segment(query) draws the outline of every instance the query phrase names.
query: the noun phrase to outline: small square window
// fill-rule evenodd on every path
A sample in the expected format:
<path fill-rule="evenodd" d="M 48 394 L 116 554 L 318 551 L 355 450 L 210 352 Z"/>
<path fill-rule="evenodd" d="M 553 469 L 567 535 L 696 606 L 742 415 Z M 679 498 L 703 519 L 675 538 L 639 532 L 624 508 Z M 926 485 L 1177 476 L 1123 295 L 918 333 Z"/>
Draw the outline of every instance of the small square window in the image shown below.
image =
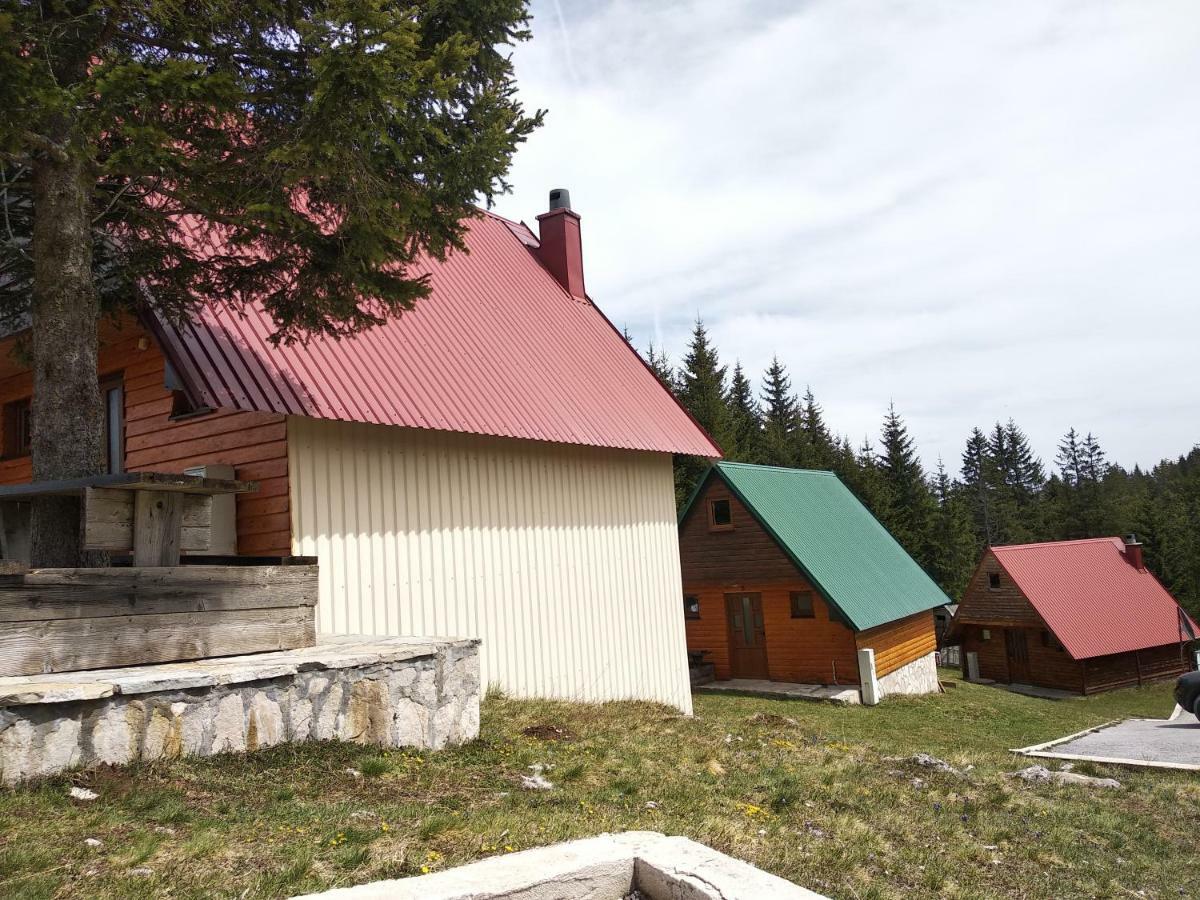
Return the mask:
<path fill-rule="evenodd" d="M 790 593 L 790 605 L 791 617 L 795 619 L 810 619 L 815 618 L 813 591 L 795 591 Z"/>
<path fill-rule="evenodd" d="M 709 520 L 710 528 L 714 530 L 728 530 L 733 529 L 731 505 L 730 499 L 724 499 L 709 500 Z"/>
<path fill-rule="evenodd" d="M 995 590 L 999 589 L 1001 585 L 1000 574 L 995 572 L 993 572 L 988 574 L 988 585 L 990 590 Z"/>
<path fill-rule="evenodd" d="M 686 619 L 700 619 L 700 601 L 698 596 L 692 595 L 685 595 L 683 599 L 684 609 L 684 614 Z"/>
<path fill-rule="evenodd" d="M 1064 649 L 1061 643 L 1051 631 L 1044 629 L 1041 635 L 1041 640 L 1043 647 L 1060 651 Z"/>
<path fill-rule="evenodd" d="M 988 641 L 991 639 L 991 635 L 990 630 L 985 628 L 986 629 L 982 629 L 981 636 L 983 641 Z"/>

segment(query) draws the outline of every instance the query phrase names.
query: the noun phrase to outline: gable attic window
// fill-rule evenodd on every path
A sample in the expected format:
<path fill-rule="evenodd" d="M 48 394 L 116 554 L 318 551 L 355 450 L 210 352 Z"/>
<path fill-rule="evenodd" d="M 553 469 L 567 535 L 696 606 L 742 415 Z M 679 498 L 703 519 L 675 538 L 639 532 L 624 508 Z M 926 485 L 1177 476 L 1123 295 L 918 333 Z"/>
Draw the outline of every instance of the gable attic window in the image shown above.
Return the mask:
<path fill-rule="evenodd" d="M 793 591 L 790 595 L 790 611 L 792 619 L 811 619 L 815 618 L 813 591 Z"/>
<path fill-rule="evenodd" d="M 164 363 L 164 387 L 172 394 L 172 409 L 169 418 L 176 419 L 205 414 L 212 411 L 211 407 L 194 404 L 189 395 L 182 379 L 168 359 Z"/>
<path fill-rule="evenodd" d="M 710 500 L 708 506 L 710 530 L 714 531 L 729 530 L 733 529 L 731 506 L 731 501 L 727 498 Z"/>
<path fill-rule="evenodd" d="M 685 619 L 700 619 L 700 600 L 698 596 L 692 595 L 685 595 L 683 599 L 684 611 Z"/>
<path fill-rule="evenodd" d="M 988 584 L 989 590 L 998 590 L 1001 586 L 1000 574 L 996 572 L 993 572 L 988 574 Z"/>
<path fill-rule="evenodd" d="M 31 455 L 31 399 L 29 397 L 3 404 L 3 420 L 0 424 L 3 432 L 3 446 L 2 451 L 4 459 L 11 459 Z"/>

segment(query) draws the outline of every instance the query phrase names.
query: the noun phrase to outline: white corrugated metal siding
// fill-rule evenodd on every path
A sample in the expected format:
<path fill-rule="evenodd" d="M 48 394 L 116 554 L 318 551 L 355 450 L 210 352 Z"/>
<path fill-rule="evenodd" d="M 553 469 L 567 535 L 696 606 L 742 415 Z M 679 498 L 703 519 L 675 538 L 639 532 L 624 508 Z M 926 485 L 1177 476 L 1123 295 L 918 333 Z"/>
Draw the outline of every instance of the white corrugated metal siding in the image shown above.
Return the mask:
<path fill-rule="evenodd" d="M 293 552 L 320 557 L 319 630 L 330 633 L 463 636 L 480 637 L 483 678 L 513 695 L 595 700 L 634 698 L 661 701 L 691 712 L 671 460 L 667 454 L 594 448 L 294 417 L 287 421 Z"/>

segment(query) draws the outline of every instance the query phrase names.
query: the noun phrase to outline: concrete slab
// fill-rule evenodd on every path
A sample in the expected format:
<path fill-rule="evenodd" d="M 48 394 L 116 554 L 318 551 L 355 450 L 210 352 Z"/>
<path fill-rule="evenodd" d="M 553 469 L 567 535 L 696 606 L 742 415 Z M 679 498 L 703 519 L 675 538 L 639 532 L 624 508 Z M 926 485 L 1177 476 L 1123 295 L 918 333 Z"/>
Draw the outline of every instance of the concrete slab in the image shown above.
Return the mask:
<path fill-rule="evenodd" d="M 716 681 L 693 688 L 693 693 L 726 693 L 745 694 L 775 699 L 791 699 L 851 705 L 861 704 L 860 690 L 854 686 L 805 684 L 770 681 L 762 679 L 732 679 Z"/>
<path fill-rule="evenodd" d="M 655 832 L 626 832 L 578 840 L 486 859 L 442 872 L 327 891 L 293 900 L 624 900 L 634 892 L 648 900 L 826 900 L 822 896 L 686 838 L 665 836 Z"/>
<path fill-rule="evenodd" d="M 1081 695 L 1077 692 L 1073 692 L 1041 686 L 1020 683 L 1002 684 L 997 683 L 993 686 L 1007 689 L 1011 692 L 1037 698 L 1055 700 L 1074 699 Z"/>
<path fill-rule="evenodd" d="M 1200 724 L 1194 716 L 1177 708 L 1169 720 L 1131 719 L 1111 723 L 1041 744 L 1015 750 L 1023 755 L 1042 758 L 1074 760 L 1142 767 L 1165 768 L 1200 771 Z"/>
<path fill-rule="evenodd" d="M 1017 683 L 1007 684 L 984 678 L 967 679 L 969 683 L 989 686 L 1032 697 L 1055 700 L 1071 699 L 1080 697 L 1080 693 L 1027 684 Z"/>

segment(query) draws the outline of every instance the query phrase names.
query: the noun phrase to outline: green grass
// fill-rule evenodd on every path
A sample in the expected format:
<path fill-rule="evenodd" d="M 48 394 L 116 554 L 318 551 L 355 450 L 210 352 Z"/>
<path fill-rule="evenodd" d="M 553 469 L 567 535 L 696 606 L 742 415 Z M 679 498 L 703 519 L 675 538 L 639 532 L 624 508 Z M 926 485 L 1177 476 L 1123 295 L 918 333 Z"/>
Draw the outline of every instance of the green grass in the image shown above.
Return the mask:
<path fill-rule="evenodd" d="M 1006 751 L 1127 715 L 1165 716 L 1172 707 L 1169 684 L 1053 703 L 963 683 L 941 696 L 888 702 L 871 709 L 727 696 L 698 696 L 693 719 L 651 704 L 619 703 L 596 706 L 490 698 L 484 705 L 481 738 L 471 745 L 435 754 L 388 752 L 347 744 L 293 746 L 255 754 L 92 771 L 0 793 L 0 896 L 8 898 L 276 897 L 441 869 L 487 856 L 609 831 L 644 829 L 684 834 L 832 897 L 1200 897 L 1195 841 L 1200 831 L 1200 779 L 1191 774 L 1082 765 L 1078 770 L 1116 777 L 1124 786 L 1117 792 L 1031 784 L 1004 777 L 1027 762 Z M 891 758 L 929 752 L 959 767 L 974 766 L 966 778 L 932 773 Z M 533 763 L 545 763 L 554 791 L 525 791 L 518 783 Z M 97 801 L 79 804 L 65 796 L 71 783 L 85 784 L 101 794 Z M 97 850 L 83 844 L 89 836 L 104 842 Z"/>

